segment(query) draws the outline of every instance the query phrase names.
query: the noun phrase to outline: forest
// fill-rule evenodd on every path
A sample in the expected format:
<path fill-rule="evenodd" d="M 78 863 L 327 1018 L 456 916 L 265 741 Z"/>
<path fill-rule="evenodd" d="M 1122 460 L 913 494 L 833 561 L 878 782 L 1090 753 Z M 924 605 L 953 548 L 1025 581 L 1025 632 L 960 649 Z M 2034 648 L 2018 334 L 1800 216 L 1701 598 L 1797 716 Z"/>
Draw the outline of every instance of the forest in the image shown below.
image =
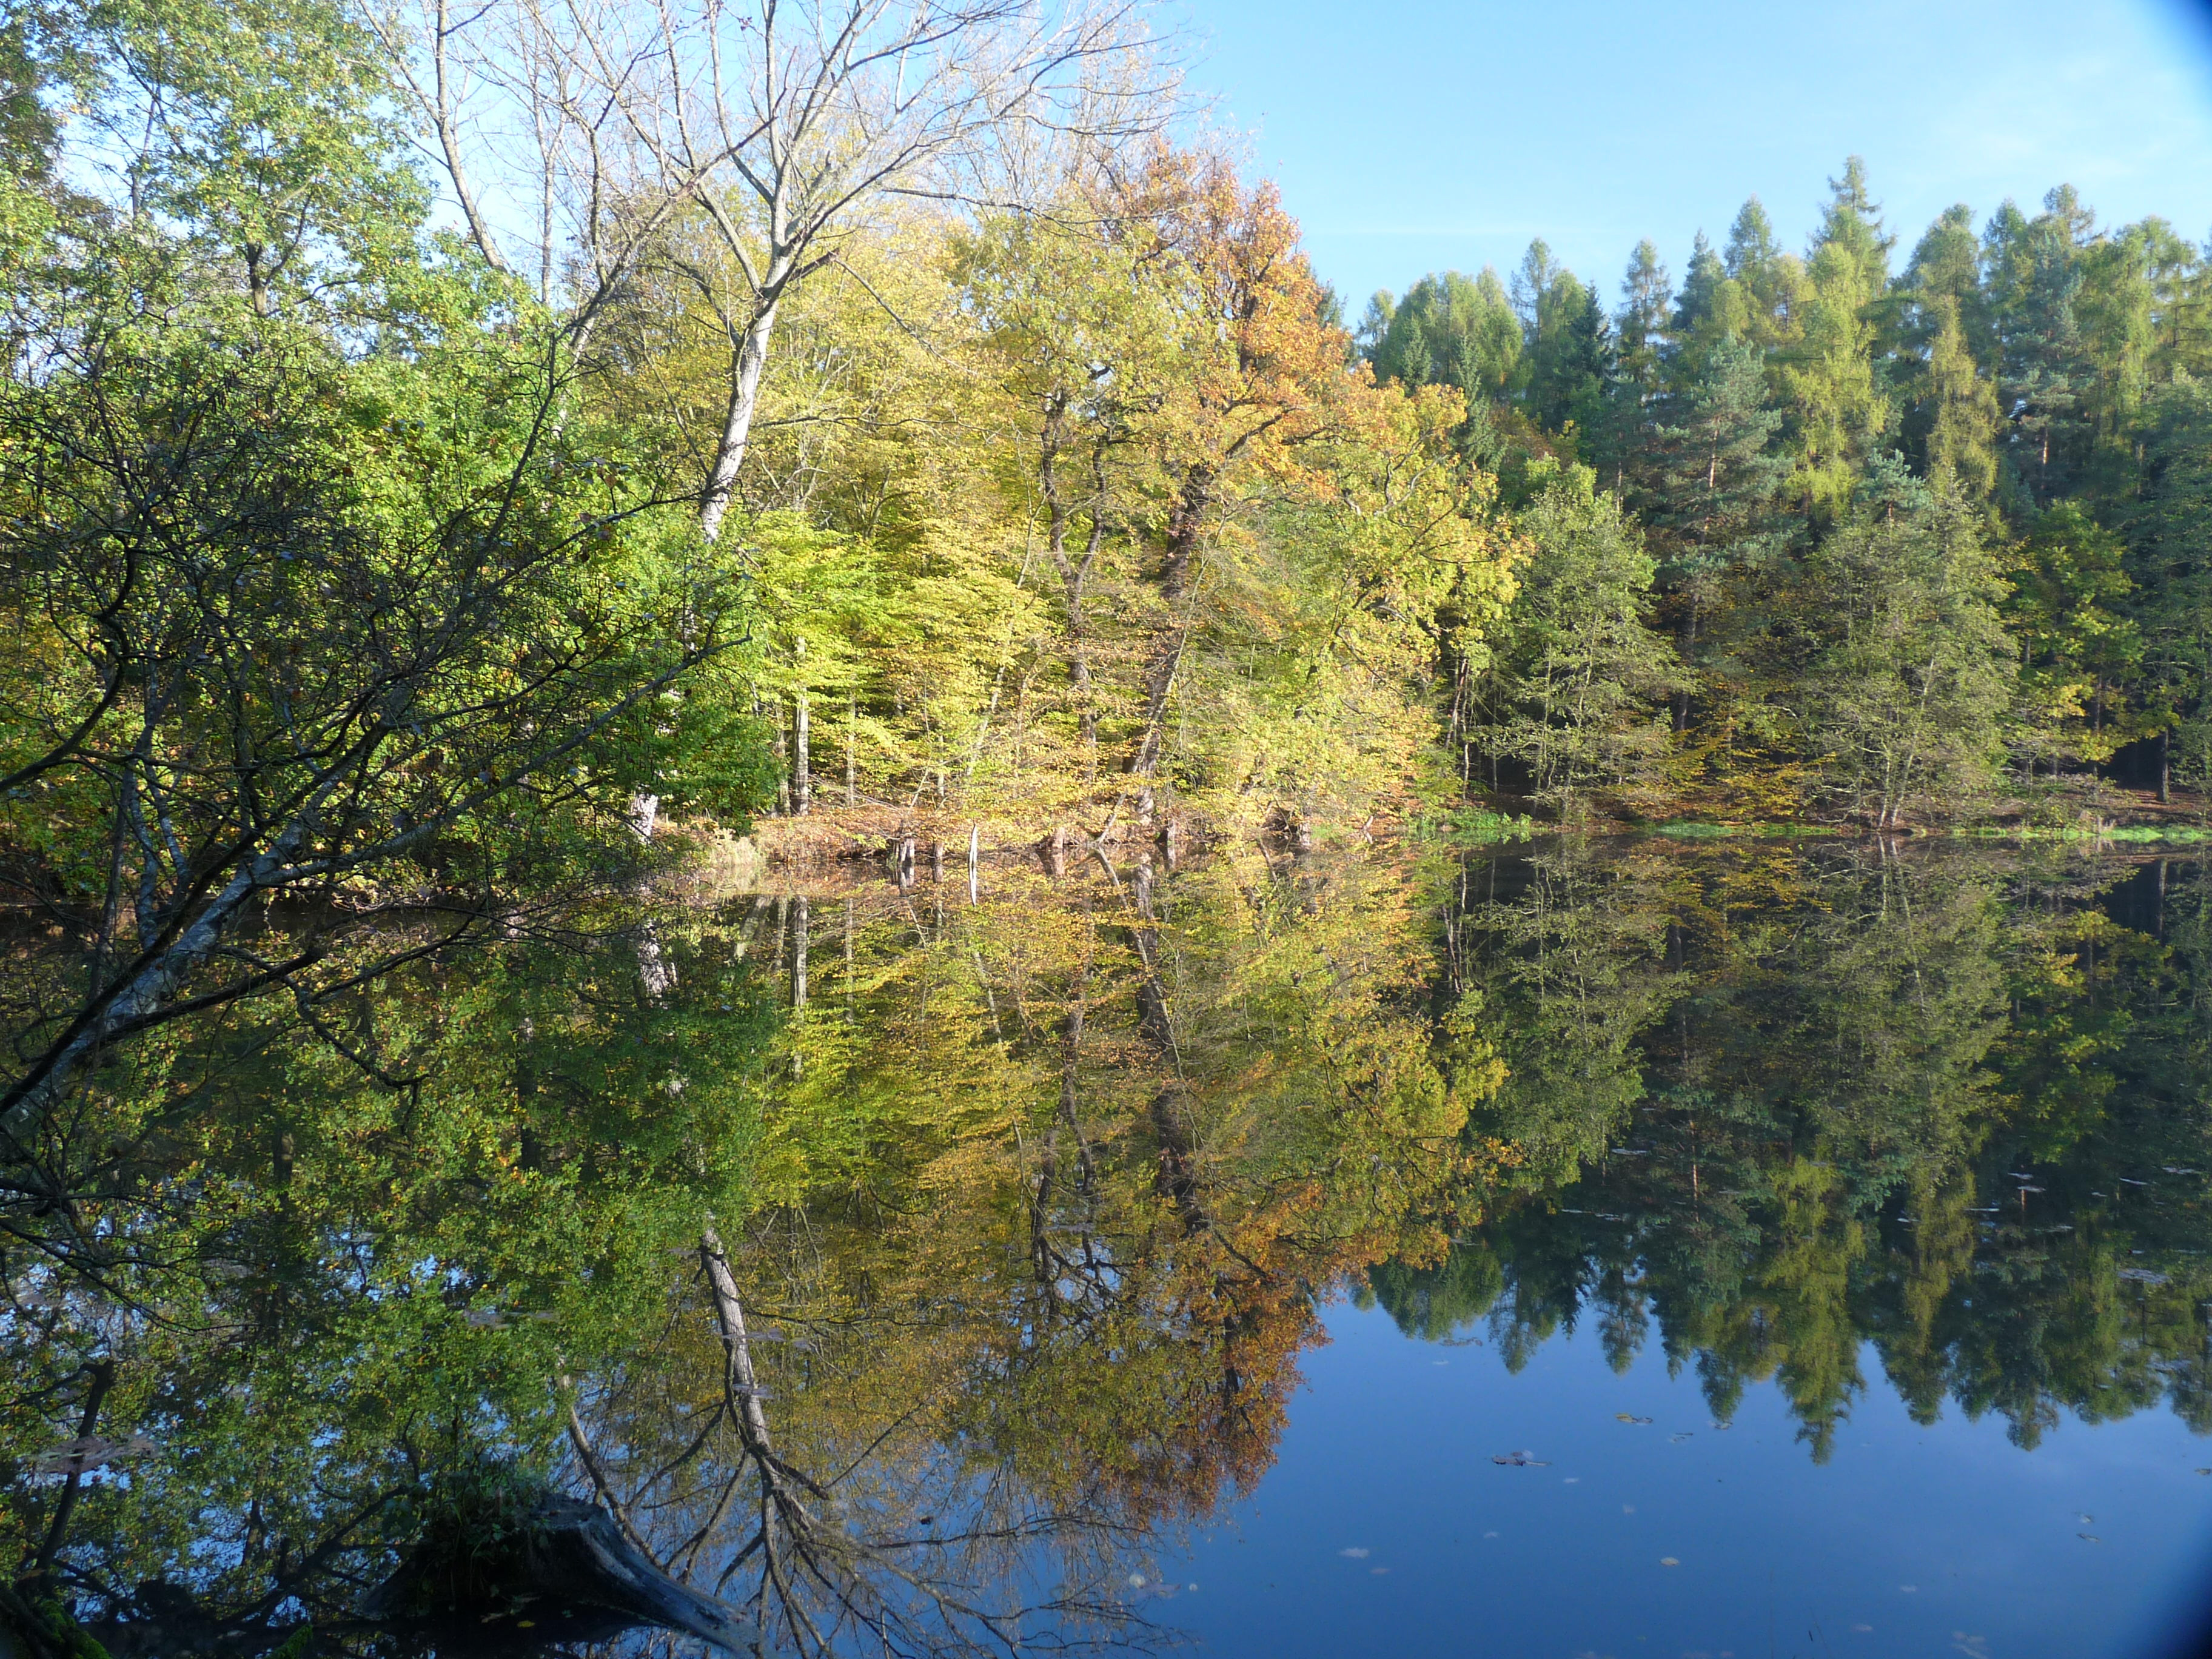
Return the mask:
<path fill-rule="evenodd" d="M 1276 191 L 1182 112 L 1172 56 L 1129 14 L 955 8 L 914 41 L 867 6 L 872 53 L 799 56 L 748 85 L 712 77 L 730 17 L 497 7 L 467 28 L 308 0 L 250 6 L 23 10 L 9 25 L 5 597 L 15 653 L 0 699 L 8 856 L 34 891 L 108 911 L 254 851 L 308 882 L 416 862 L 558 866 L 560 838 L 761 823 L 770 846 L 848 851 L 890 836 L 1109 839 L 1159 827 L 1322 838 L 1492 810 L 1575 821 L 1705 816 L 1904 824 L 2095 822 L 2197 788 L 2212 762 L 2212 590 L 2205 586 L 2212 262 L 2160 220 L 2106 229 L 2062 185 L 2039 211 L 1950 210 L 1905 254 L 1852 160 L 1802 254 L 1784 251 L 1755 198 L 1716 248 L 1700 233 L 1679 288 L 1648 240 L 1631 258 L 1617 306 L 1535 243 L 1511 279 L 1434 273 L 1350 316 L 1307 260 Z M 929 66 L 918 89 L 883 82 L 897 63 Z"/>

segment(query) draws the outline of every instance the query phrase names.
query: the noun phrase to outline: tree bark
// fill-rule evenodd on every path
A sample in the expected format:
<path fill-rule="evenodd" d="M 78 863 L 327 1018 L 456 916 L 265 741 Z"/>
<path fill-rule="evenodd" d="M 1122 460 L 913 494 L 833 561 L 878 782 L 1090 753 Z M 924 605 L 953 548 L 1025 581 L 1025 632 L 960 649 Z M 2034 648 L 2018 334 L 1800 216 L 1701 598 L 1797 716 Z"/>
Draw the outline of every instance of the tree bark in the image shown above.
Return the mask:
<path fill-rule="evenodd" d="M 716 539 L 734 495 L 735 485 L 749 446 L 750 431 L 757 407 L 760 380 L 772 338 L 778 301 L 771 299 L 758 310 L 741 337 L 725 419 L 700 511 L 701 531 L 708 542 Z"/>
<path fill-rule="evenodd" d="M 1166 712 L 1189 632 L 1189 623 L 1171 615 L 1155 644 L 1147 664 L 1146 715 L 1139 738 L 1123 770 L 1140 781 L 1137 810 L 1140 817 L 1151 815 L 1156 805 L 1152 782 L 1163 744 Z M 1217 470 L 1202 463 L 1188 470 L 1170 520 L 1159 576 L 1160 592 L 1170 610 L 1187 600 L 1191 591 L 1205 514 L 1212 504 L 1218 480 Z"/>
<path fill-rule="evenodd" d="M 809 810 L 811 797 L 810 716 L 809 701 L 805 690 L 796 693 L 794 719 L 793 809 L 796 815 L 805 815 Z"/>

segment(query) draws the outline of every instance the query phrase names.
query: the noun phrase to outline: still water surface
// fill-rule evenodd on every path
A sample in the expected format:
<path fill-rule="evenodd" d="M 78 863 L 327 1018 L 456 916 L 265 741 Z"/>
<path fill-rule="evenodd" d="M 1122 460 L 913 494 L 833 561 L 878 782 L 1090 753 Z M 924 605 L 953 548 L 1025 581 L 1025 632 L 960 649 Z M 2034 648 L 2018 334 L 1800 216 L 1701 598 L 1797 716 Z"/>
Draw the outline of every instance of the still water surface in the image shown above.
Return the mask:
<path fill-rule="evenodd" d="M 1217 1655 L 2177 1655 L 2191 1650 L 2212 1565 L 2212 886 L 2198 862 L 1946 846 L 1641 842 L 1042 868 L 679 899 L 390 993 L 381 1029 L 436 1066 L 404 1109 L 327 1060 L 229 1035 L 162 1066 L 222 1086 L 147 1194 L 107 1200 L 104 1236 L 9 1249 L 10 1525 L 112 1653 L 698 1653 L 698 1639 L 557 1605 L 563 1590 L 508 1582 L 455 1614 L 453 1553 L 483 1561 L 557 1490 L 620 1516 L 627 1548 L 762 1626 L 763 1651 L 928 1654 L 1197 1644 Z M 98 1425 L 118 1449 L 64 1492 L 55 1462 L 101 1376 Z"/>

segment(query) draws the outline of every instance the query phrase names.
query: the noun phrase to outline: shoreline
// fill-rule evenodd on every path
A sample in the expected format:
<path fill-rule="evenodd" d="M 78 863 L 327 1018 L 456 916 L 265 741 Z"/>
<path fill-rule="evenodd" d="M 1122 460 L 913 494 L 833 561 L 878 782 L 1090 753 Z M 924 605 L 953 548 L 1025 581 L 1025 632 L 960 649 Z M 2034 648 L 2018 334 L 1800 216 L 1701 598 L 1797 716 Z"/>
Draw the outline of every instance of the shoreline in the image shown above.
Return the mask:
<path fill-rule="evenodd" d="M 2182 846 L 2212 844 L 2212 798 L 2192 793 L 2159 804 L 2152 793 L 2109 786 L 2072 800 L 2008 799 L 1951 819 L 1917 819 L 1881 829 L 1862 819 L 1774 818 L 1730 812 L 1727 801 L 1692 798 L 1628 811 L 1597 810 L 1571 822 L 1535 816 L 1526 800 L 1493 799 L 1467 803 L 1454 813 L 1416 819 L 1378 811 L 1358 825 L 1279 822 L 1229 830 L 1198 812 L 1182 812 L 1149 820 L 1110 821 L 1097 832 L 1067 817 L 1026 818 L 999 812 L 906 812 L 890 805 L 817 809 L 802 816 L 762 817 L 741 836 L 709 823 L 671 827 L 696 840 L 706 863 L 734 877 L 773 868 L 825 870 L 872 866 L 917 880 L 955 878 L 974 861 L 979 867 L 1031 863 L 1048 873 L 1104 849 L 1129 853 L 1150 848 L 1168 861 L 1248 840 L 1273 856 L 1364 843 L 1498 844 L 1562 836 L 1604 839 L 1650 836 L 1678 841 L 1806 839 Z"/>

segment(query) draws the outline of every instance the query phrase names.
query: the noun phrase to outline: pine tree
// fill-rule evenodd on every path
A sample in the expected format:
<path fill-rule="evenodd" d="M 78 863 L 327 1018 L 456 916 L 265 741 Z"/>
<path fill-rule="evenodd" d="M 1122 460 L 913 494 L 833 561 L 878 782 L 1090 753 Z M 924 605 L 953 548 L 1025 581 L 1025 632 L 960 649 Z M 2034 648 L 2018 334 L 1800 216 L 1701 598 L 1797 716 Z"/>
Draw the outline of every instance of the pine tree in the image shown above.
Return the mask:
<path fill-rule="evenodd" d="M 1698 374 L 1684 385 L 1674 406 L 1677 422 L 1659 428 L 1657 486 L 1646 513 L 1647 520 L 1692 545 L 1705 548 L 1724 547 L 1747 536 L 1777 495 L 1790 463 L 1771 451 L 1784 416 L 1766 404 L 1763 353 L 1733 338 L 1723 340 L 1708 355 Z"/>

